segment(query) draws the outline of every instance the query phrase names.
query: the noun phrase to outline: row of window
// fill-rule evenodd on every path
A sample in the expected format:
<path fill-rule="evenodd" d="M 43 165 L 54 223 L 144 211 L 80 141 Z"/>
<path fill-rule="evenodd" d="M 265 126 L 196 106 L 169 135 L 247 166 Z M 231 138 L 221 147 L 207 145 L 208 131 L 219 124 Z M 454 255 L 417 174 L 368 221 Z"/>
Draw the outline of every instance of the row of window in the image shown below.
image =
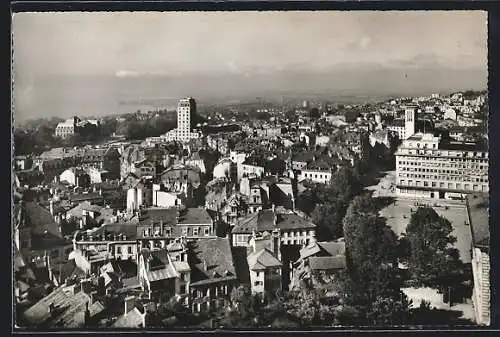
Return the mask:
<path fill-rule="evenodd" d="M 489 166 L 485 165 L 474 165 L 476 164 L 468 165 L 441 165 L 437 164 L 433 165 L 429 164 L 427 165 L 416 165 L 414 166 L 431 167 L 446 167 L 454 169 L 466 169 L 483 170 L 487 170 Z M 401 167 L 397 168 L 402 171 L 409 171 L 428 172 L 439 172 L 442 170 L 434 169 L 430 169 L 410 167 Z M 445 173 L 450 173 L 448 172 L 442 172 Z"/>
<path fill-rule="evenodd" d="M 127 246 L 127 253 L 128 255 L 132 255 L 133 253 L 133 247 L 131 246 Z M 122 253 L 122 246 L 117 246 L 116 249 L 116 253 L 117 255 L 121 255 Z"/>
<path fill-rule="evenodd" d="M 317 179 L 319 176 L 319 179 L 329 179 L 331 178 L 331 174 L 324 174 L 308 173 L 304 173 L 304 177 L 309 178 L 313 178 Z"/>
<path fill-rule="evenodd" d="M 469 164 L 472 163 L 488 164 L 488 159 L 476 159 L 454 158 L 431 157 L 419 157 L 417 158 L 407 158 L 408 161 L 398 161 L 398 164 L 403 165 L 420 165 L 420 163 L 424 164 L 425 162 L 429 162 L 433 164 L 436 163 L 444 162 L 444 164 L 450 164 L 456 162 L 465 163 Z"/>
<path fill-rule="evenodd" d="M 455 169 L 449 170 L 434 169 L 424 168 L 415 168 L 403 167 L 398 171 L 407 172 L 420 172 L 431 173 L 452 174 L 468 174 L 466 175 L 475 174 L 479 174 L 483 173 L 484 175 L 484 168 L 476 168 L 474 164 L 472 167 L 455 167 Z M 482 170 L 483 172 L 479 171 Z"/>
<path fill-rule="evenodd" d="M 216 286 L 212 286 L 211 288 L 199 289 L 196 290 L 195 295 L 198 298 L 206 297 L 210 297 L 211 293 L 211 290 L 213 290 L 213 294 L 216 296 L 221 295 L 228 295 L 229 293 L 229 289 L 228 285 L 218 285 Z"/>
<path fill-rule="evenodd" d="M 485 183 L 489 182 L 487 177 L 472 177 L 469 175 L 449 175 L 445 176 L 441 175 L 436 175 L 414 174 L 410 174 L 400 173 L 399 172 L 398 177 L 403 178 L 418 178 L 438 180 L 445 180 L 443 181 L 449 180 L 469 182 L 476 182 Z"/>
<path fill-rule="evenodd" d="M 465 184 L 461 183 L 447 183 L 439 182 L 439 188 L 444 188 L 461 190 L 480 191 L 487 191 L 488 186 L 484 185 L 480 185 L 474 184 L 474 185 L 466 183 Z M 437 183 L 435 182 L 421 181 L 417 181 L 413 182 L 413 180 L 408 180 L 407 185 L 405 180 L 400 180 L 400 185 L 406 186 L 427 187 L 438 187 Z"/>

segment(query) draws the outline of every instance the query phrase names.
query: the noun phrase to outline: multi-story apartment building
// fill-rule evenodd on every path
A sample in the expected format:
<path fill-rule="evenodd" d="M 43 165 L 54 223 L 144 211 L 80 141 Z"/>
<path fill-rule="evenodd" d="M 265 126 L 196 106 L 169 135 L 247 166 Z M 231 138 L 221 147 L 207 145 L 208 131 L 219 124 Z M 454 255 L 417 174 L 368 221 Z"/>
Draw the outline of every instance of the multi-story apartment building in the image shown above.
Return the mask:
<path fill-rule="evenodd" d="M 316 225 L 307 219 L 292 211 L 279 208 L 274 209 L 261 210 L 257 212 L 251 213 L 238 220 L 232 231 L 232 240 L 233 246 L 241 246 L 248 247 L 251 237 L 256 234 L 262 234 L 271 233 L 274 231 L 278 231 L 280 235 L 280 245 L 300 245 L 315 241 L 315 229 Z"/>
<path fill-rule="evenodd" d="M 395 154 L 396 158 L 396 173 L 397 177 L 396 186 L 397 193 L 402 196 L 433 198 L 440 199 L 461 197 L 464 193 L 479 192 L 488 192 L 488 151 L 477 144 L 453 142 L 431 134 L 418 133 L 411 136 L 402 143 Z"/>
<path fill-rule="evenodd" d="M 214 237 L 215 235 L 214 223 L 212 219 L 205 209 L 199 208 L 183 208 L 179 209 L 174 207 L 172 208 L 152 208 L 142 211 L 137 228 L 137 237 L 140 248 L 147 248 L 151 249 L 158 248 L 164 248 L 169 243 L 182 236 L 189 240 Z"/>
<path fill-rule="evenodd" d="M 207 311 L 213 308 L 223 307 L 227 303 L 231 291 L 237 280 L 230 244 L 228 238 L 213 238 L 201 239 L 195 242 L 189 243 L 184 240 L 178 240 L 162 248 L 147 248 L 141 249 L 138 264 L 138 277 L 142 289 L 149 293 L 150 298 L 156 298 L 160 294 L 164 295 L 177 296 L 181 303 L 195 312 Z"/>
<path fill-rule="evenodd" d="M 77 132 L 78 124 L 81 120 L 77 117 L 76 116 L 58 124 L 56 127 L 55 132 L 55 136 L 63 138 L 65 138 L 69 137 L 73 135 Z"/>
<path fill-rule="evenodd" d="M 91 231 L 78 231 L 74 234 L 73 241 L 73 251 L 72 256 L 75 260 L 75 262 L 79 268 L 86 272 L 91 273 L 95 272 L 102 266 L 110 260 L 129 260 L 137 261 L 138 253 L 138 246 L 136 238 L 137 227 L 137 223 L 115 223 L 104 225 Z"/>
<path fill-rule="evenodd" d="M 170 141 L 175 140 L 182 142 L 187 142 L 192 139 L 196 139 L 200 138 L 200 134 L 198 132 L 194 131 L 196 111 L 196 104 L 195 99 L 191 97 L 187 97 L 179 101 L 177 109 L 177 128 L 170 131 L 165 134 L 166 141 Z"/>
<path fill-rule="evenodd" d="M 298 177 L 298 181 L 308 180 L 317 183 L 322 183 L 324 184 L 329 183 L 332 177 L 332 170 L 322 169 L 303 169 Z"/>

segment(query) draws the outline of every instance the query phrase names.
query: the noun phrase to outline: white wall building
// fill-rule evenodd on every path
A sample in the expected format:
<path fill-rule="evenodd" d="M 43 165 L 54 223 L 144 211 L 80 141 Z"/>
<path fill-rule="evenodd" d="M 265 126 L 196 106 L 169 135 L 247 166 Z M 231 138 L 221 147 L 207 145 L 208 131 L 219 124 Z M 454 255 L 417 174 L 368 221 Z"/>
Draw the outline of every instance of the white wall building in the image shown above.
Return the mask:
<path fill-rule="evenodd" d="M 332 177 L 332 172 L 328 170 L 305 169 L 303 169 L 299 175 L 298 177 L 298 181 L 308 180 L 312 181 L 316 183 L 322 183 L 324 184 L 329 183 Z"/>

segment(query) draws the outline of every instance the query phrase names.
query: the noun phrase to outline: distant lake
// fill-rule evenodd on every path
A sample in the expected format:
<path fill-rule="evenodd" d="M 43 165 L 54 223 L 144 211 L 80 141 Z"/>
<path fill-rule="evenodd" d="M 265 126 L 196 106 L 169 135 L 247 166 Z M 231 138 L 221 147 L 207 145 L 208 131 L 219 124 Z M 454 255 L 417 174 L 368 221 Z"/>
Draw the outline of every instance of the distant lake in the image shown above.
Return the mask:
<path fill-rule="evenodd" d="M 55 76 L 40 78 L 16 78 L 13 101 L 16 120 L 25 120 L 31 118 L 58 116 L 62 117 L 117 114 L 133 112 L 140 110 L 170 109 L 175 107 L 178 99 L 187 96 L 195 97 L 199 105 L 234 101 L 254 100 L 257 96 L 265 100 L 286 101 L 292 99 L 317 99 L 335 101 L 341 103 L 357 103 L 404 94 L 432 93 L 437 90 L 472 89 L 483 86 L 486 76 L 476 72 L 439 71 L 418 69 L 411 73 L 407 70 L 387 70 L 355 73 L 351 70 L 341 73 L 302 74 L 296 73 L 257 75 L 248 77 L 228 74 L 216 75 L 193 75 L 180 77 L 158 76 L 144 76 L 119 78 L 113 75 Z M 412 83 L 407 78 L 414 78 Z"/>

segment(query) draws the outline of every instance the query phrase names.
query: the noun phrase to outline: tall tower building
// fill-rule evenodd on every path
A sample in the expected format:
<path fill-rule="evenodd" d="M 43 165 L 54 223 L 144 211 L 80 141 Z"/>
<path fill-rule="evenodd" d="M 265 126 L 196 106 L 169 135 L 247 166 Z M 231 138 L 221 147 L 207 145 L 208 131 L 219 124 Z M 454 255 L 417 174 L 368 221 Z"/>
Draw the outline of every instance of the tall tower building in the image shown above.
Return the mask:
<path fill-rule="evenodd" d="M 194 127 L 194 121 L 196 113 L 196 103 L 194 98 L 189 97 L 180 100 L 178 104 L 177 111 L 177 136 L 179 140 L 186 140 L 191 138 L 191 132 Z"/>
<path fill-rule="evenodd" d="M 408 138 L 415 134 L 415 123 L 416 115 L 415 108 L 407 108 L 405 111 L 405 138 Z"/>

